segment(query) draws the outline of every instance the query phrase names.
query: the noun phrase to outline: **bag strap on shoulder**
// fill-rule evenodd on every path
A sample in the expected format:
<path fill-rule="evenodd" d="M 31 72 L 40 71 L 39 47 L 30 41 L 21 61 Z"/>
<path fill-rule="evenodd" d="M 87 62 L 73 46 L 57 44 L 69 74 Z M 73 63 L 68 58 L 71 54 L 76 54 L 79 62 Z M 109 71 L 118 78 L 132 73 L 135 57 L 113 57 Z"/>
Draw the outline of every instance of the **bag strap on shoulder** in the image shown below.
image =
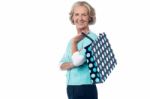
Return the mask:
<path fill-rule="evenodd" d="M 86 37 L 93 42 L 94 42 L 94 40 L 86 34 L 82 32 L 81 34 L 82 34 Z"/>

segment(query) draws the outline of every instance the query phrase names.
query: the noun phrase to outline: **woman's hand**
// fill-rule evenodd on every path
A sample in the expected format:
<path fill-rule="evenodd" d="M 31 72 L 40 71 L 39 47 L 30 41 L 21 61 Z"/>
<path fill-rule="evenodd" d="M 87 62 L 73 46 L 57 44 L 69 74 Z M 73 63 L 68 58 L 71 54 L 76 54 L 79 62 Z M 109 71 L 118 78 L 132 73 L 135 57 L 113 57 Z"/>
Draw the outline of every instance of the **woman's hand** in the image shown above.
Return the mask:
<path fill-rule="evenodd" d="M 83 34 L 80 33 L 78 34 L 74 37 L 72 39 L 72 43 L 77 43 L 85 37 Z"/>
<path fill-rule="evenodd" d="M 80 33 L 81 34 L 78 34 L 74 37 L 72 39 L 72 49 L 71 47 L 72 51 L 72 54 L 76 52 L 77 51 L 78 51 L 77 47 L 77 43 L 84 38 L 84 35 Z"/>
<path fill-rule="evenodd" d="M 74 67 L 73 63 L 71 62 L 68 62 L 61 64 L 60 67 L 61 70 L 68 70 Z"/>

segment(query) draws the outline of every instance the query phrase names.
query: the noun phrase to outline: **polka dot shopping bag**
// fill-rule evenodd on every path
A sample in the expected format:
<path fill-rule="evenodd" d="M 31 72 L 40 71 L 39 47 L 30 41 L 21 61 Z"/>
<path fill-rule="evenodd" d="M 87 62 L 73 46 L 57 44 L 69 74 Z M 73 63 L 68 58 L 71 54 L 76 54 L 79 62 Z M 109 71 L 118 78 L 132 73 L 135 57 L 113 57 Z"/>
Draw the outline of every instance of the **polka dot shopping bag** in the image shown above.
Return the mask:
<path fill-rule="evenodd" d="M 105 82 L 105 81 L 112 71 L 117 63 L 116 59 L 110 44 L 108 39 L 105 33 L 103 32 L 102 34 L 101 32 L 96 40 L 94 40 L 87 35 L 83 33 L 82 34 L 86 36 L 86 37 L 92 41 L 93 42 L 89 45 L 85 47 L 86 53 L 86 59 L 88 64 L 90 75 L 91 80 L 93 84 L 101 83 Z"/>

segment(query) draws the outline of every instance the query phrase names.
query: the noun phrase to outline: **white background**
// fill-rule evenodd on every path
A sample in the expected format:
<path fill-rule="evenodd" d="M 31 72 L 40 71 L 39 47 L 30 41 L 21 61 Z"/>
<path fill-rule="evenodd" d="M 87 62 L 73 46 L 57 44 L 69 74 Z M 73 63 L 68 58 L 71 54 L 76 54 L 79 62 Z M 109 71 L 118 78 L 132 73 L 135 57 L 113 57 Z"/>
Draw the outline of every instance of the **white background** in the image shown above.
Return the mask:
<path fill-rule="evenodd" d="M 65 50 L 68 40 L 76 34 L 75 27 L 70 23 L 69 18 L 69 14 L 72 4 L 77 0 L 52 0 L 54 1 L 46 0 L 1 0 L 0 3 L 0 99 L 67 99 L 66 92 L 66 84 L 65 71 L 60 71 L 58 64 Z M 105 83 L 98 85 L 99 99 L 150 99 L 150 94 L 149 96 L 150 88 L 150 67 L 150 46 L 149 42 L 150 42 L 149 36 L 150 32 L 150 8 L 148 0 L 86 0 L 95 8 L 97 17 L 97 21 L 95 25 L 91 26 L 90 28 L 93 32 L 97 33 L 105 31 L 106 32 L 114 50 L 118 63 L 116 67 Z"/>

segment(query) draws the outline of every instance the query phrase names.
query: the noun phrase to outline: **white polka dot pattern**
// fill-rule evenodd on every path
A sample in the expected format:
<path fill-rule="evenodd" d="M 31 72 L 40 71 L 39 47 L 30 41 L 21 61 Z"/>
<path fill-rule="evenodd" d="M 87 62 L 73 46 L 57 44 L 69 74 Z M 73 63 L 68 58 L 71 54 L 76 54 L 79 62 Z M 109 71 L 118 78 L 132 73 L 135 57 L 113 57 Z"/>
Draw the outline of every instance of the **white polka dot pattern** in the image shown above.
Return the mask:
<path fill-rule="evenodd" d="M 89 45 L 85 47 L 86 51 L 86 56 L 87 62 L 89 66 L 90 76 L 91 74 L 91 79 L 93 84 L 100 83 L 106 82 L 105 81 L 112 71 L 117 63 L 117 62 L 114 55 L 113 50 L 112 51 L 111 46 L 107 38 L 105 33 L 101 33 L 103 34 L 99 34 L 98 39 L 94 41 Z"/>

